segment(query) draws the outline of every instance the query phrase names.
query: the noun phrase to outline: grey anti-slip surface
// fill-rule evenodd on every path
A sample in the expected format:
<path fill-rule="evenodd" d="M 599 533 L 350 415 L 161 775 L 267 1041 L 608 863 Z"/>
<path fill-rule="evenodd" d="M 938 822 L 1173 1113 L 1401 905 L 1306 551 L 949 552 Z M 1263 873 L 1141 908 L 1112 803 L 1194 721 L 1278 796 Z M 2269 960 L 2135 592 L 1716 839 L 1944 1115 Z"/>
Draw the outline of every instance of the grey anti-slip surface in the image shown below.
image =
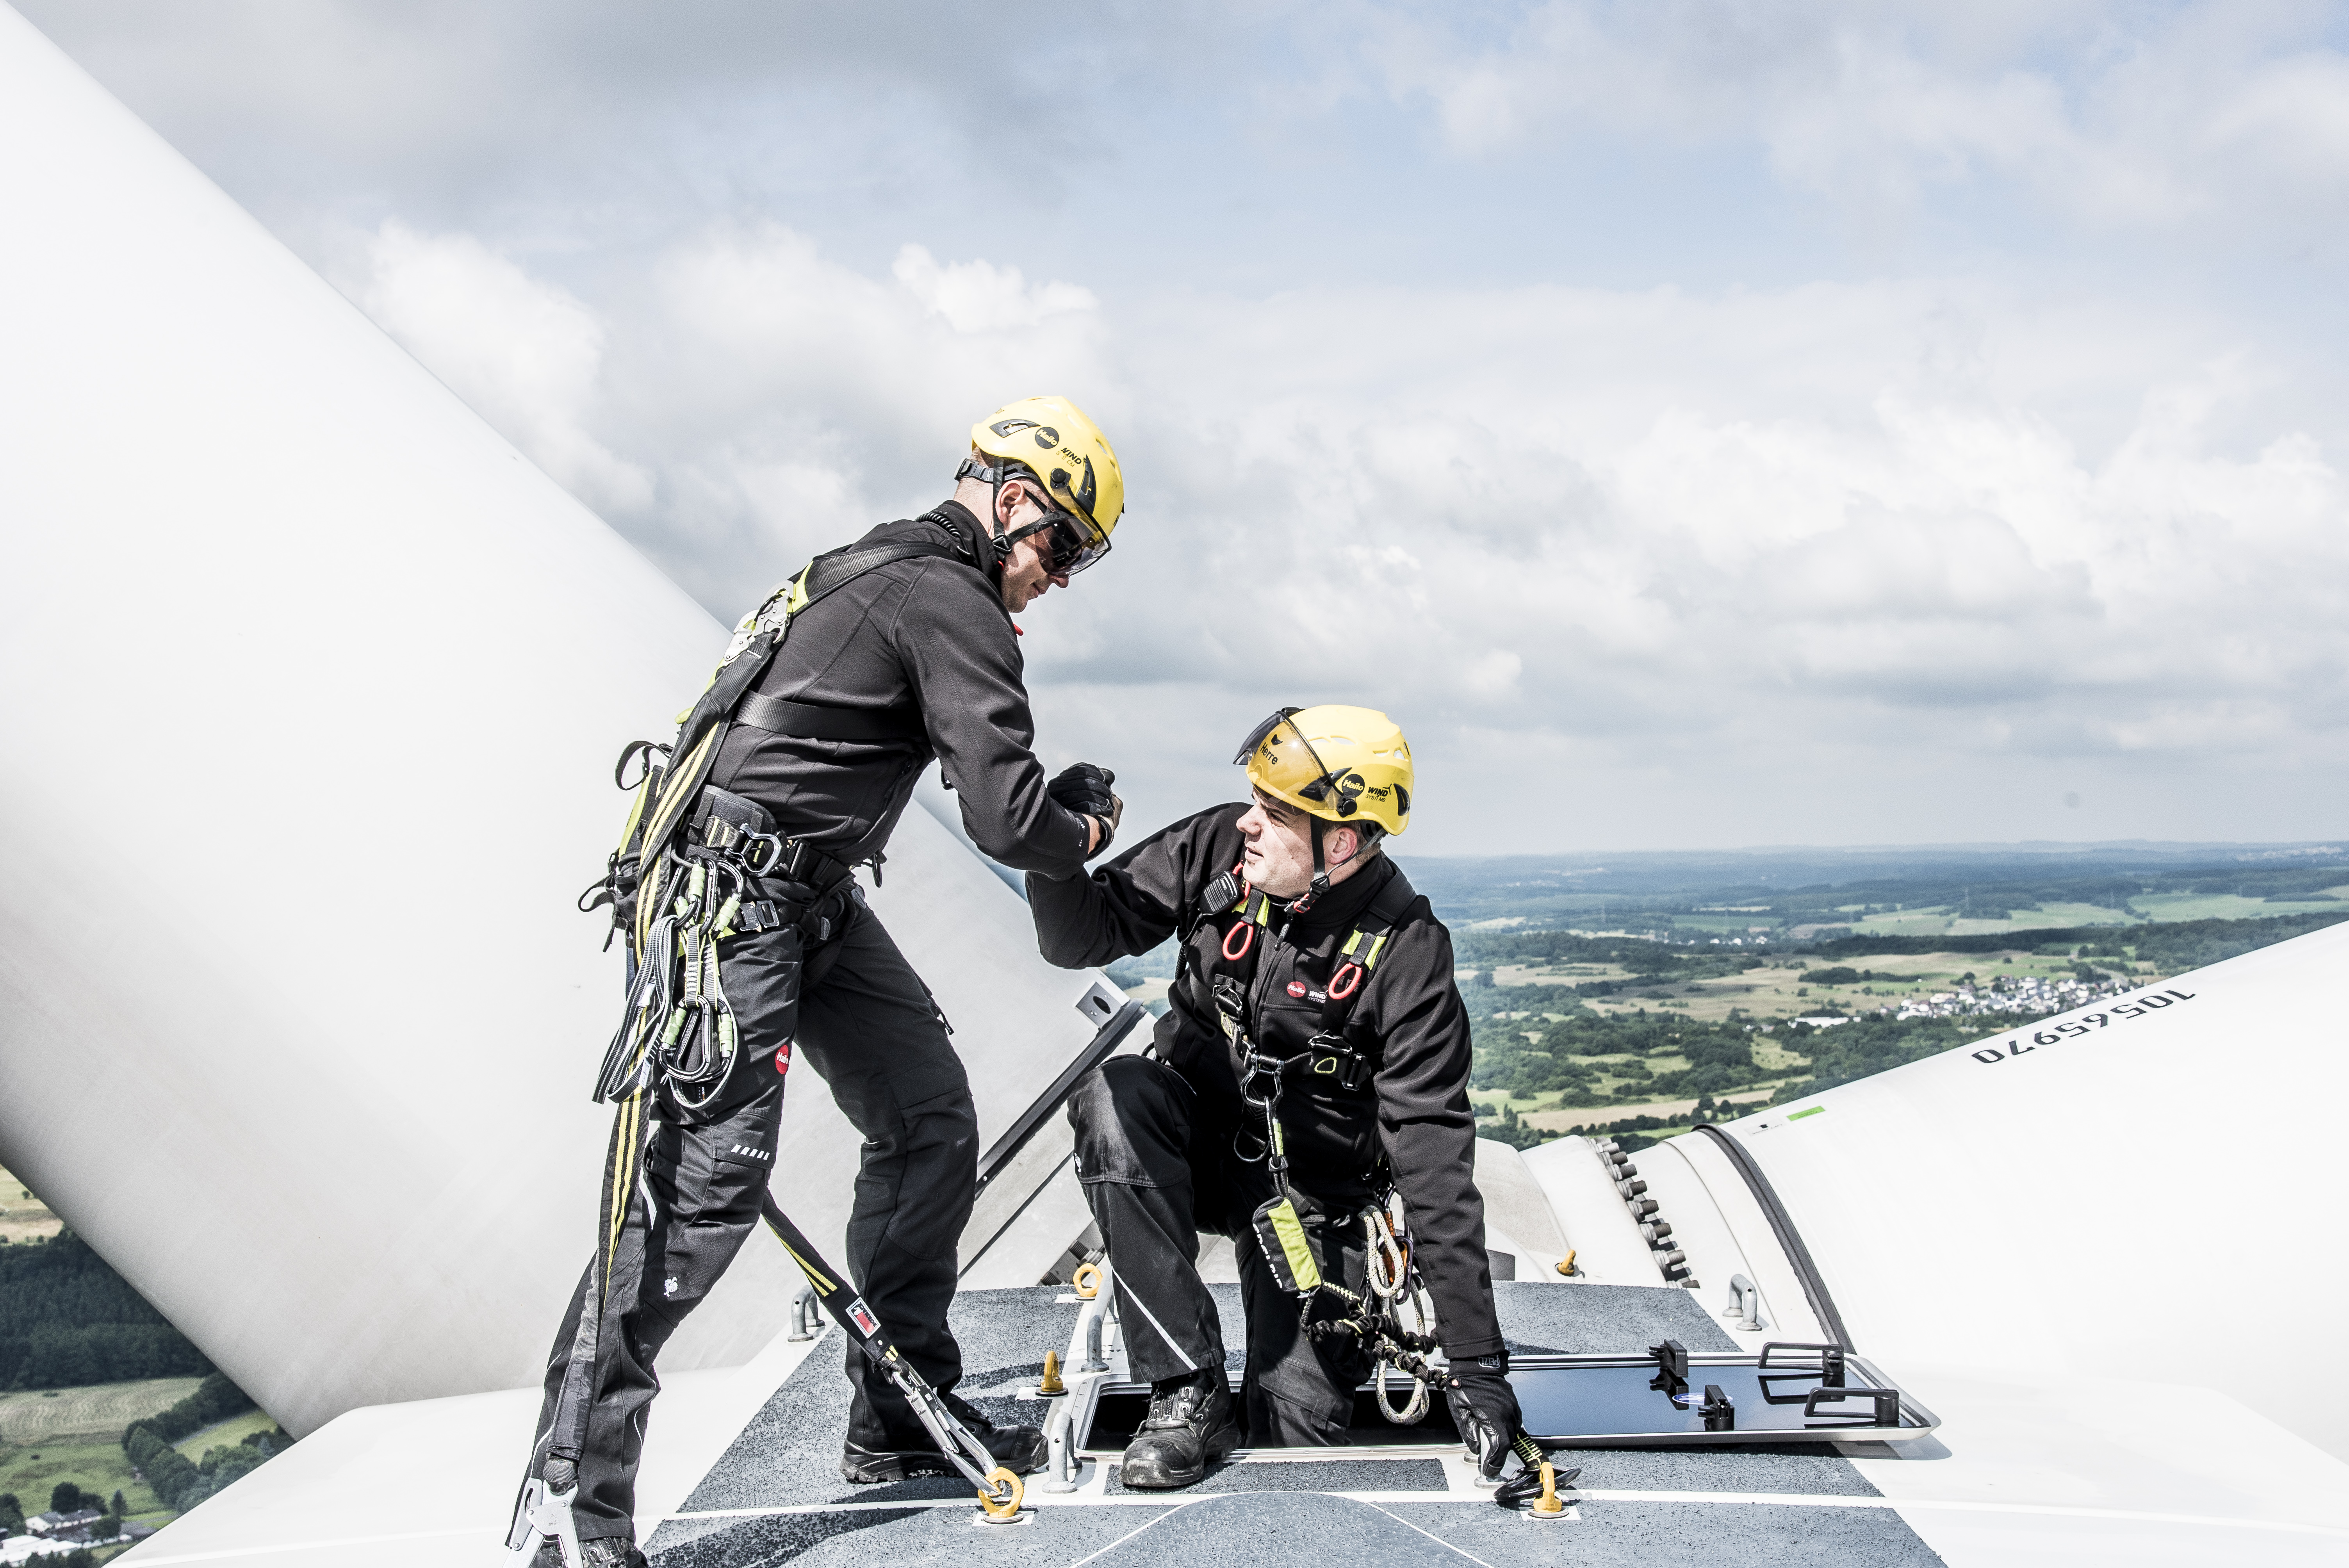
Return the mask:
<path fill-rule="evenodd" d="M 1287 1554 L 1371 1552 L 1385 1564 L 1540 1563 L 1765 1564 L 1825 1562 L 1930 1565 L 1939 1560 L 1892 1511 L 1849 1463 L 1827 1449 L 1574 1450 L 1558 1463 L 1582 1467 L 1582 1491 L 1691 1494 L 1687 1501 L 1583 1499 L 1572 1522 L 1538 1524 L 1482 1500 L 1446 1500 L 1442 1464 L 1424 1457 L 1248 1460 L 1216 1468 L 1199 1487 L 1176 1494 L 1128 1493 L 1111 1472 L 1091 1500 L 1037 1509 L 1016 1526 L 978 1525 L 966 1482 L 945 1477 L 876 1488 L 848 1485 L 837 1470 L 849 1394 L 833 1334 L 788 1378 L 672 1518 L 646 1544 L 656 1568 L 843 1568 L 862 1563 L 1021 1568 L 1254 1568 Z M 1736 1346 L 1686 1291 L 1500 1282 L 1495 1288 L 1505 1335 L 1515 1353 L 1634 1354 L 1667 1336 L 1700 1352 Z M 965 1293 L 952 1317 L 966 1362 L 959 1392 L 998 1422 L 1041 1424 L 1044 1403 L 1018 1397 L 1035 1386 L 1046 1349 L 1066 1349 L 1078 1313 L 1054 1287 Z M 1237 1288 L 1213 1286 L 1236 1371 L 1241 1337 Z M 1709 1501 L 1707 1494 L 1851 1497 L 1854 1506 Z"/>

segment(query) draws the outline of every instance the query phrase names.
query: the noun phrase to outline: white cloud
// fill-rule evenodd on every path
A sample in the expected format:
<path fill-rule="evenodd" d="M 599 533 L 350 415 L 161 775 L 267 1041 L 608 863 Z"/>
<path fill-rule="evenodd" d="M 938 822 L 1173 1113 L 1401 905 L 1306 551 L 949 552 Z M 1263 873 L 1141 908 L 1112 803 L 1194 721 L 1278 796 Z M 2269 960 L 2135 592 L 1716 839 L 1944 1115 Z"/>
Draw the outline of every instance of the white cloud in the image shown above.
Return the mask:
<path fill-rule="evenodd" d="M 592 312 L 566 292 L 529 274 L 468 235 L 422 236 L 397 222 L 388 222 L 366 243 L 345 287 L 355 302 L 551 475 L 600 511 L 627 514 L 650 502 L 652 477 L 645 468 L 618 459 L 585 428 L 597 397 L 605 334 Z"/>
<path fill-rule="evenodd" d="M 892 275 L 926 308 L 944 317 L 958 333 L 972 333 L 1035 326 L 1049 317 L 1065 313 L 1094 311 L 1098 303 L 1089 290 L 1059 281 L 1030 286 L 1016 267 L 998 267 L 982 261 L 941 265 L 925 246 L 909 242 L 899 251 Z"/>
<path fill-rule="evenodd" d="M 810 553 L 941 498 L 973 420 L 1010 397 L 1060 391 L 1099 418 L 1124 457 L 1132 509 L 1109 561 L 1022 618 L 1047 753 L 1116 766 L 1142 821 L 1228 794 L 1230 739 L 1278 701 L 1367 700 L 1407 723 L 1427 778 L 1418 850 L 2064 836 L 2291 836 L 2333 831 L 2349 734 L 2349 641 L 2337 609 L 2349 549 L 2339 449 L 2349 434 L 2329 268 L 2349 166 L 2349 70 L 2313 14 L 2263 6 L 1991 4 L 1364 5 L 1074 21 L 1050 60 L 1010 48 L 951 7 L 919 28 L 798 5 L 676 27 L 616 5 L 410 14 L 321 3 L 285 33 L 270 6 L 130 7 L 126 27 L 44 2 L 35 9 L 152 104 L 297 243 L 357 228 L 332 268 L 348 293 L 501 428 L 728 619 Z M 1853 263 L 1837 225 L 1930 235 Z M 1214 39 L 1215 58 L 1147 47 L 1144 26 Z M 1545 207 L 1566 214 L 1547 230 L 1505 226 Z"/>
<path fill-rule="evenodd" d="M 1975 8 L 1861 3 L 1764 7 L 1550 0 L 1521 8 L 1500 37 L 1470 34 L 1460 14 L 1406 5 L 1375 10 L 1361 57 L 1387 92 L 1427 106 L 1449 146 L 1486 156 L 1603 135 L 1629 143 L 1759 145 L 1785 181 L 1831 197 L 1865 216 L 1904 214 L 1921 207 L 1932 187 L 1992 182 L 2031 191 L 2055 222 L 2172 231 L 2220 217 L 2252 227 L 2223 237 L 2300 244 L 2342 204 L 2349 175 L 2349 60 L 2324 40 L 2317 13 L 2279 6 L 2073 5 L 2005 8 L 1985 18 Z"/>

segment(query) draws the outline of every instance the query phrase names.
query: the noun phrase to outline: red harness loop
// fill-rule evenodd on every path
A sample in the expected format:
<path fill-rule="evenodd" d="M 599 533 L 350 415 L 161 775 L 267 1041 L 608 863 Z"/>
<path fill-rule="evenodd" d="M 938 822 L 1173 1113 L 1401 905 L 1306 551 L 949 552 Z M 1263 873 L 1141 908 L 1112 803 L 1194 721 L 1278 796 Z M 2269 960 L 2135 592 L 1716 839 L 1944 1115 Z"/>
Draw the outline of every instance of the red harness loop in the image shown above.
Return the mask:
<path fill-rule="evenodd" d="M 1254 923 L 1244 918 L 1226 937 L 1221 947 L 1222 955 L 1226 962 L 1238 962 L 1251 950 L 1257 928 Z M 1237 950 L 1234 950 L 1233 940 L 1238 938 L 1239 944 Z"/>
<path fill-rule="evenodd" d="M 1327 995 L 1333 1000 L 1344 1000 L 1350 997 L 1359 987 L 1365 971 L 1359 964 L 1349 962 L 1340 967 L 1327 988 Z"/>

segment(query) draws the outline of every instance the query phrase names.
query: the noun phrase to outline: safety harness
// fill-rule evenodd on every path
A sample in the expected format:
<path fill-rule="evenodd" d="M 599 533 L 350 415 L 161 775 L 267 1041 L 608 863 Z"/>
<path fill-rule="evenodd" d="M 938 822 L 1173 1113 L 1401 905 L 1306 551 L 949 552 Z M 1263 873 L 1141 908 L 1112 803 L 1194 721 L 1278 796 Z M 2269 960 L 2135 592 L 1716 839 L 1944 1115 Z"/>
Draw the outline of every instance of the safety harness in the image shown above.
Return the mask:
<path fill-rule="evenodd" d="M 1444 1375 L 1425 1358 L 1440 1347 L 1430 1299 L 1417 1270 L 1413 1243 L 1384 1161 L 1365 1175 L 1378 1197 L 1355 1215 L 1364 1231 L 1367 1290 L 1358 1295 L 1322 1274 L 1299 1208 L 1320 1214 L 1320 1206 L 1291 1187 L 1279 1105 L 1284 1083 L 1295 1072 L 1331 1080 L 1350 1094 L 1365 1088 L 1381 1065 L 1378 1043 L 1353 1022 L 1364 987 L 1417 894 L 1396 866 L 1337 951 L 1337 962 L 1320 993 L 1320 1025 L 1303 1052 L 1285 1057 L 1266 1054 L 1256 1043 L 1250 998 L 1264 941 L 1277 940 L 1272 901 L 1243 881 L 1237 868 L 1208 884 L 1182 933 L 1183 964 L 1193 963 L 1191 939 L 1205 920 L 1218 922 L 1217 959 L 1204 969 L 1226 1040 L 1242 1057 L 1242 1100 L 1263 1119 L 1263 1133 L 1245 1126 L 1235 1137 L 1236 1156 L 1266 1164 L 1277 1191 L 1253 1216 L 1253 1225 L 1277 1285 L 1299 1296 L 1299 1326 L 1313 1341 L 1354 1338 L 1371 1363 L 1377 1408 L 1387 1422 L 1408 1426 L 1422 1421 Z M 1528 1507 L 1548 1487 L 1553 1469 L 1541 1447 L 1520 1429 L 1507 1445 L 1521 1461 L 1521 1471 L 1498 1484 L 1495 1501 L 1511 1509 Z M 1400 1409 L 1389 1402 L 1389 1374 L 1409 1376 L 1412 1390 Z M 1315 1319 L 1314 1306 L 1324 1296 L 1339 1305 L 1337 1316 Z M 1318 885 L 1300 904 L 1321 895 Z"/>
<path fill-rule="evenodd" d="M 764 807 L 707 782 L 730 725 L 820 739 L 922 744 L 926 736 L 918 708 L 844 709 L 776 698 L 753 692 L 801 612 L 874 569 L 916 558 L 971 559 L 924 530 L 821 554 L 742 619 L 707 688 L 682 717 L 673 743 L 631 742 L 615 768 L 615 783 L 633 795 L 619 848 L 609 856 L 605 876 L 579 897 L 583 912 L 610 906 L 614 931 L 627 935 L 627 1004 L 598 1070 L 593 1099 L 618 1103 L 599 1209 L 598 1241 L 540 1474 L 525 1480 L 508 1539 L 517 1555 L 553 1539 L 572 1568 L 582 1563 L 572 1512 L 590 1411 L 600 1330 L 612 1289 L 625 1222 L 657 1124 L 648 1117 L 656 1081 L 688 1112 L 712 1103 L 740 1063 L 739 1029 L 722 985 L 719 944 L 735 935 L 796 927 L 809 947 L 828 940 L 848 913 L 843 901 L 861 898 L 849 863 L 803 839 L 782 836 Z M 1021 1490 L 887 1342 L 863 1299 L 847 1291 L 769 1195 L 762 1212 L 831 1314 L 901 1389 L 947 1459 L 977 1485 L 989 1518 L 1016 1517 Z M 952 519 L 934 511 L 921 518 L 961 535 Z M 789 1068 L 788 1041 L 776 1055 L 777 1072 Z"/>
<path fill-rule="evenodd" d="M 1251 996 L 1265 943 L 1278 940 L 1272 901 L 1233 872 L 1217 878 L 1204 892 L 1184 939 L 1185 962 L 1192 962 L 1189 937 L 1207 919 L 1217 923 L 1216 957 L 1201 967 L 1226 1042 L 1240 1056 L 1242 1100 L 1262 1125 L 1244 1125 L 1235 1135 L 1234 1153 L 1244 1161 L 1265 1163 L 1276 1193 L 1255 1212 L 1252 1223 L 1276 1284 L 1299 1296 L 1300 1323 L 1313 1338 L 1354 1334 L 1374 1362 L 1380 1413 L 1393 1424 L 1413 1425 L 1425 1416 L 1433 1373 L 1423 1357 L 1436 1346 L 1432 1312 L 1413 1264 L 1411 1243 L 1382 1163 L 1362 1175 L 1381 1196 L 1355 1215 L 1364 1229 L 1369 1293 L 1359 1295 L 1322 1274 L 1300 1212 L 1324 1215 L 1322 1206 L 1292 1187 L 1280 1104 L 1285 1083 L 1295 1073 L 1332 1083 L 1344 1093 L 1360 1093 L 1379 1068 L 1379 1046 L 1354 1020 L 1364 987 L 1417 894 L 1400 868 L 1393 868 L 1337 950 L 1336 960 L 1317 997 L 1322 1006 L 1318 1028 L 1302 1051 L 1286 1057 L 1268 1053 L 1257 1043 Z M 1386 1383 L 1391 1369 L 1410 1375 L 1413 1388 L 1402 1408 L 1389 1404 Z M 1327 1295 L 1347 1310 L 1336 1320 L 1313 1320 L 1315 1298 Z"/>
<path fill-rule="evenodd" d="M 633 795 L 619 846 L 609 857 L 605 876 L 580 896 L 583 912 L 611 906 L 614 928 L 629 935 L 633 959 L 647 952 L 658 901 L 641 901 L 637 892 L 647 883 L 659 888 L 678 833 L 698 798 L 730 727 L 738 725 L 798 738 L 918 746 L 926 738 L 921 715 L 914 705 L 877 709 L 843 708 L 774 697 L 751 690 L 765 673 L 801 613 L 869 572 L 902 561 L 924 558 L 972 561 L 965 550 L 945 543 L 917 524 L 936 523 L 962 538 L 962 531 L 944 513 L 933 511 L 908 525 L 903 536 L 854 544 L 820 554 L 741 620 L 704 692 L 682 716 L 672 743 L 634 742 L 621 754 L 614 781 Z M 791 881 L 828 889 L 853 869 L 818 847 L 795 839 L 784 841 L 776 869 Z M 628 777 L 631 763 L 641 761 L 642 771 L 633 782 Z"/>

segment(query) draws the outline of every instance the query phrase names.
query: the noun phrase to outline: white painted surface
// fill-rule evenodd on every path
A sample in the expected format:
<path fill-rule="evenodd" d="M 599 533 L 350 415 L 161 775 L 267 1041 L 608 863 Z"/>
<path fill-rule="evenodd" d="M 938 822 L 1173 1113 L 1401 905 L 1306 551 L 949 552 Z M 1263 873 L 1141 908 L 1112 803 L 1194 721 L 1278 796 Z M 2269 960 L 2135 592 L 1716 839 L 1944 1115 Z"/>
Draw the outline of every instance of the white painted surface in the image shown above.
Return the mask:
<path fill-rule="evenodd" d="M 1668 1142 L 1639 1150 L 1634 1159 L 1660 1205 L 1657 1216 L 1674 1226 L 1669 1241 L 1684 1253 L 1696 1289 L 1691 1294 L 1714 1318 L 1716 1325 L 1743 1348 L 1758 1349 L 1769 1340 L 1801 1340 L 1816 1337 L 1802 1322 L 1779 1320 L 1773 1310 L 1764 1314 L 1764 1330 L 1750 1334 L 1737 1329 L 1736 1320 L 1720 1317 L 1719 1311 L 1727 1304 L 1729 1281 L 1734 1276 L 1756 1277 L 1746 1250 L 1733 1233 L 1709 1189 L 1681 1148 Z"/>
<path fill-rule="evenodd" d="M 0 589 L 0 1157 L 291 1430 L 308 1432 L 345 1409 L 533 1383 L 588 1247 L 608 1120 L 585 1092 L 616 1010 L 619 962 L 571 903 L 605 861 L 626 802 L 603 783 L 626 739 L 664 736 L 724 644 L 722 630 L 11 11 L 0 12 L 0 507 L 9 553 Z M 1019 902 L 919 811 L 908 813 L 875 902 L 955 1020 L 988 1136 L 1093 1032 L 1071 1009 L 1093 976 L 1044 966 Z M 777 1250 L 756 1245 L 664 1356 L 665 1373 L 743 1359 L 780 1327 L 792 1284 Z M 779 1193 L 813 1237 L 831 1244 L 847 1206 L 854 1140 L 811 1077 L 793 1087 Z"/>
<path fill-rule="evenodd" d="M 2349 1398 L 2349 1358 L 2336 1349 L 2349 1268 L 2339 1217 L 2349 1202 L 2349 1164 L 2333 1138 L 2290 1132 L 2301 1107 L 2324 1115 L 2349 1099 L 2348 924 L 2258 951 L 2163 984 L 2174 1005 L 2123 1018 L 2109 1005 L 2080 1010 L 1730 1124 L 1768 1175 L 1819 1265 L 1857 1348 L 1894 1375 L 1926 1360 L 2025 1382 L 2085 1378 L 2188 1382 L 2219 1391 L 2336 1456 L 2349 1456 L 2349 1430 L 2337 1417 Z M 2076 1036 L 2064 1029 L 2100 1012 L 2112 1021 Z"/>
<path fill-rule="evenodd" d="M 1563 1233 L 1542 1187 L 1515 1147 L 1492 1140 L 1477 1139 L 1475 1143 L 1475 1180 L 1485 1204 L 1488 1250 L 1500 1250 L 1504 1244 L 1494 1237 L 1502 1236 L 1517 1258 L 1516 1278 L 1522 1281 L 1561 1283 L 1555 1267 L 1567 1252 Z"/>
<path fill-rule="evenodd" d="M 519 1476 L 517 1456 L 527 1452 L 540 1403 L 535 1388 L 361 1408 L 337 1418 L 281 1456 L 189 1512 L 120 1560 L 146 1568 L 181 1563 L 331 1563 L 337 1568 L 388 1568 L 421 1563 L 492 1567 L 511 1563 L 502 1546 Z M 678 1511 L 741 1429 L 809 1354 L 839 1355 L 838 1335 L 829 1328 L 812 1342 L 792 1343 L 780 1336 L 745 1366 L 667 1376 L 651 1419 L 638 1483 L 639 1534 L 647 1537 L 659 1519 Z"/>
<path fill-rule="evenodd" d="M 1578 1275 L 1595 1284 L 1661 1285 L 1661 1275 L 1616 1187 L 1604 1170 L 1590 1141 L 1578 1136 L 1547 1142 L 1523 1153 L 1524 1165 L 1540 1185 L 1568 1246 L 1575 1250 Z"/>
<path fill-rule="evenodd" d="M 1713 1213 L 1726 1233 L 1726 1247 L 1721 1238 L 1707 1234 L 1700 1243 L 1706 1255 L 1699 1295 L 1733 1339 L 1754 1347 L 1771 1340 L 1817 1343 L 1830 1337 L 1812 1311 L 1797 1274 L 1779 1244 L 1766 1214 L 1725 1152 L 1702 1134 L 1672 1139 L 1656 1150 L 1669 1150 L 1702 1183 Z M 1717 1314 L 1727 1305 L 1732 1274 L 1742 1274 L 1756 1284 L 1762 1298 L 1761 1332 L 1748 1335 Z"/>
<path fill-rule="evenodd" d="M 1896 1504 L 1911 1527 L 1954 1568 L 2072 1568 L 2077 1564 L 2337 1564 L 2349 1560 L 2349 1467 L 2213 1389 L 2183 1385 L 2080 1377 L 2056 1381 L 1989 1377 L 1964 1367 L 1920 1359 L 1900 1368 L 1904 1382 L 1931 1391 L 1931 1407 L 1944 1423 L 1930 1439 L 1899 1448 L 1853 1444 L 1847 1450 L 1865 1477 Z"/>

